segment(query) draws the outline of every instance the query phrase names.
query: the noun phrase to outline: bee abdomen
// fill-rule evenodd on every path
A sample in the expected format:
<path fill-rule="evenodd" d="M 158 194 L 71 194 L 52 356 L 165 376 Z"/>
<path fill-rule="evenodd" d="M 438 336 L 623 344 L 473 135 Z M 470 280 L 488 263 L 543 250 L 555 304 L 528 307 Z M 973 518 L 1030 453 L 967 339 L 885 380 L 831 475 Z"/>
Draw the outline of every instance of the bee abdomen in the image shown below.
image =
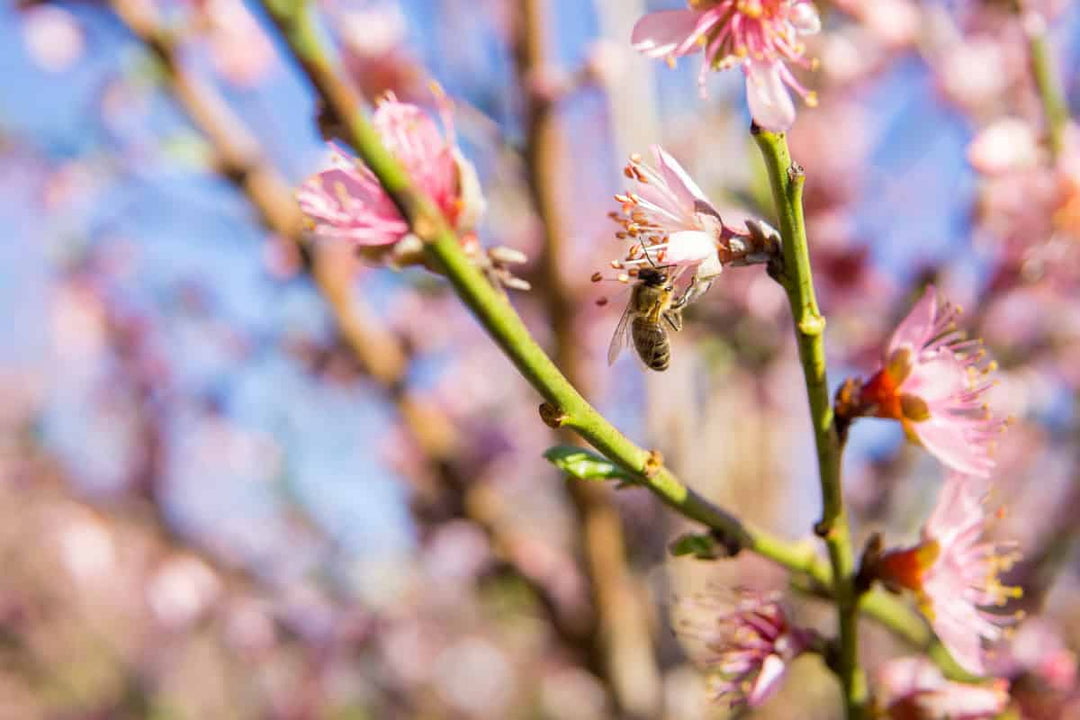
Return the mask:
<path fill-rule="evenodd" d="M 670 363 L 670 341 L 667 333 L 663 327 L 658 324 L 649 322 L 645 318 L 638 317 L 633 320 L 631 328 L 631 335 L 635 349 L 642 360 L 651 370 L 662 371 L 667 369 Z"/>

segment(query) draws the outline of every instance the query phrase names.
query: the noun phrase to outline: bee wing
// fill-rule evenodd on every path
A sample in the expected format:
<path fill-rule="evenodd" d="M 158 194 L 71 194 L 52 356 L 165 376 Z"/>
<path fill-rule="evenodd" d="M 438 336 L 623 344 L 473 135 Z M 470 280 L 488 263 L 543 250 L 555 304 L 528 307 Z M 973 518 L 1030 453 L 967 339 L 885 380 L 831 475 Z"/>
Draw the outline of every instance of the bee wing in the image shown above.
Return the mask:
<path fill-rule="evenodd" d="M 629 344 L 630 336 L 629 332 L 633 315 L 632 305 L 628 303 L 617 325 L 610 342 L 607 357 L 609 366 L 613 365 L 623 348 Z"/>

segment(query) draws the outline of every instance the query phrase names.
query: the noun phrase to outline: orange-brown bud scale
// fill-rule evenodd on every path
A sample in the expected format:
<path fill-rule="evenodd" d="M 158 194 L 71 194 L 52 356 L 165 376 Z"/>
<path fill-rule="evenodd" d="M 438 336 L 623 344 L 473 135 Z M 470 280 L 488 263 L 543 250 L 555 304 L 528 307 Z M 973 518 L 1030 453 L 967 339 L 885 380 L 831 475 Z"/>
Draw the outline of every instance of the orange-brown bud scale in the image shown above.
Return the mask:
<path fill-rule="evenodd" d="M 940 547 L 936 540 L 930 540 L 911 548 L 887 552 L 876 562 L 875 569 L 878 577 L 888 588 L 896 590 L 903 588 L 918 592 L 922 591 L 923 577 L 927 569 L 932 565 L 939 555 Z"/>

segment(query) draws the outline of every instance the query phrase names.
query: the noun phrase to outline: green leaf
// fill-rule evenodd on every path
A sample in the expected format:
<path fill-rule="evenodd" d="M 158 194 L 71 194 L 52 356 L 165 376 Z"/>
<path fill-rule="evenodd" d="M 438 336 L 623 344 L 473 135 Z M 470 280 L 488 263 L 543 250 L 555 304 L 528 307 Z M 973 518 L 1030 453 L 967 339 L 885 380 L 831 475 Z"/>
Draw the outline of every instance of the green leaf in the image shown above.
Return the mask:
<path fill-rule="evenodd" d="M 621 480 L 633 482 L 635 478 L 616 464 L 599 455 L 575 446 L 556 446 L 549 449 L 544 453 L 544 457 L 562 471 L 575 478 L 585 480 Z"/>
<path fill-rule="evenodd" d="M 691 556 L 703 560 L 713 560 L 729 556 L 729 552 L 724 546 L 717 542 L 716 538 L 710 534 L 683 534 L 669 544 L 669 552 L 674 556 Z"/>

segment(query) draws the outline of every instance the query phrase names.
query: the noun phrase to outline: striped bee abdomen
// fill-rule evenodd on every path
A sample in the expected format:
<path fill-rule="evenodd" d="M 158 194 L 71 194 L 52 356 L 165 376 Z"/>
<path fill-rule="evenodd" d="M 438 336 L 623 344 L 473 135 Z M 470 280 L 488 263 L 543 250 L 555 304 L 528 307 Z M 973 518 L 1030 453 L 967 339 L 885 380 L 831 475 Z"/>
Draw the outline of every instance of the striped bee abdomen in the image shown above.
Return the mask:
<path fill-rule="evenodd" d="M 662 371 L 667 369 L 670 363 L 671 350 L 669 337 L 666 331 L 660 324 L 650 322 L 646 317 L 638 316 L 633 319 L 631 330 L 631 336 L 635 349 L 642 360 L 651 370 Z"/>

